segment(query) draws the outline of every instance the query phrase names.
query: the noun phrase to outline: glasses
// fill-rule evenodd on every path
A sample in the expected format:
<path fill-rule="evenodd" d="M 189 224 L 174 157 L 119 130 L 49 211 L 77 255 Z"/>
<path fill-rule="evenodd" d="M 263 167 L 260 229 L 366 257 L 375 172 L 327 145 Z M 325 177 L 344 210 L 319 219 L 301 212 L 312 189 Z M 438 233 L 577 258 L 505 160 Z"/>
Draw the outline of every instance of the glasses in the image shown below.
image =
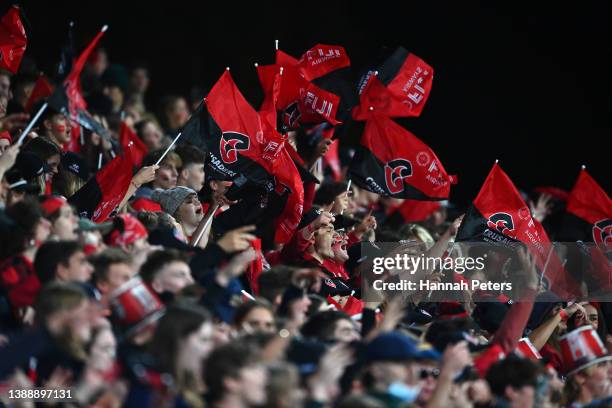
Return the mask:
<path fill-rule="evenodd" d="M 424 380 L 430 377 L 436 379 L 438 378 L 440 374 L 440 370 L 438 369 L 430 369 L 432 370 L 425 369 L 421 369 L 419 373 L 419 375 L 420 379 Z"/>

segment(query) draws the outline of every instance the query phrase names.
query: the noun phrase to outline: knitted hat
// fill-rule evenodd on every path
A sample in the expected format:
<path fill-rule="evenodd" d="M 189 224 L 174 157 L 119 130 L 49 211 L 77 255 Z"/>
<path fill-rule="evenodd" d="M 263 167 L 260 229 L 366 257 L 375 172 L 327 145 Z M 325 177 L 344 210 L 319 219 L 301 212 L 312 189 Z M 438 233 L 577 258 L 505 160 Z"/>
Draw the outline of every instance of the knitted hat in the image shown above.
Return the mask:
<path fill-rule="evenodd" d="M 165 190 L 158 189 L 153 191 L 152 200 L 158 202 L 161 206 L 163 211 L 173 216 L 187 197 L 191 195 L 197 195 L 196 191 L 187 187 L 182 186 L 178 186 L 173 188 Z"/>

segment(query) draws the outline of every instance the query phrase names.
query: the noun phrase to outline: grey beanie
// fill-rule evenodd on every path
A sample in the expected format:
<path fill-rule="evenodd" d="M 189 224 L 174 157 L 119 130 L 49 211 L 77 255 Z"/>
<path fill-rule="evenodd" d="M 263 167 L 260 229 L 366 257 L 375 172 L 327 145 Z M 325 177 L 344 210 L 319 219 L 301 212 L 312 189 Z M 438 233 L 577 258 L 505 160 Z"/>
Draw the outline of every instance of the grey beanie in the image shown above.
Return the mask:
<path fill-rule="evenodd" d="M 182 186 L 178 186 L 173 188 L 165 190 L 159 189 L 154 190 L 151 197 L 152 200 L 159 203 L 163 211 L 173 216 L 186 198 L 191 195 L 197 195 L 196 191 L 190 188 Z"/>

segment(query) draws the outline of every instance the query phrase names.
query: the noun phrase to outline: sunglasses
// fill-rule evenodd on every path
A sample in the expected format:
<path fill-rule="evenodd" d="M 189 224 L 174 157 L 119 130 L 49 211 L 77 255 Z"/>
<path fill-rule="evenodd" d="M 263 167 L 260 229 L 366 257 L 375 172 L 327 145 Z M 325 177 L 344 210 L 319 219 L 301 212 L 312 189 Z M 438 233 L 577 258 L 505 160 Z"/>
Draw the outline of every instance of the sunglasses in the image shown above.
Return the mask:
<path fill-rule="evenodd" d="M 436 368 L 437 369 L 429 369 L 431 370 L 425 369 L 421 369 L 419 373 L 419 375 L 420 379 L 424 380 L 428 378 L 429 377 L 436 379 L 438 378 L 440 374 L 440 370 Z"/>

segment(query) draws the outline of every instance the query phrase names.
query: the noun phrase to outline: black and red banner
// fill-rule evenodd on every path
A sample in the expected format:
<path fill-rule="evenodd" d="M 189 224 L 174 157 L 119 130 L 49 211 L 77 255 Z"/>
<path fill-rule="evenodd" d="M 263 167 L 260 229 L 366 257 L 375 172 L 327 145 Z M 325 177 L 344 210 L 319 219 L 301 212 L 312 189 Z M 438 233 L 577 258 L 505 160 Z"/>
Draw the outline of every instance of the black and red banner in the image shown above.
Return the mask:
<path fill-rule="evenodd" d="M 374 116 L 367 121 L 360 145 L 352 160 L 349 170 L 349 176 L 356 185 L 383 196 L 398 198 L 408 198 L 418 200 L 443 200 L 448 198 L 451 184 L 456 184 L 456 177 L 447 174 L 442 164 L 431 148 L 424 143 L 411 133 L 389 118 Z"/>
<path fill-rule="evenodd" d="M 133 174 L 134 164 L 132 160 L 132 154 L 131 149 L 132 145 L 127 145 L 122 154 L 119 154 L 112 160 L 108 163 L 92 178 L 68 200 L 77 210 L 80 216 L 91 219 L 93 221 L 99 223 L 106 221 L 117 208 L 127 193 Z"/>
<path fill-rule="evenodd" d="M 101 29 L 86 48 L 75 61 L 70 72 L 64 81 L 62 86 L 57 86 L 54 92 L 49 99 L 49 105 L 56 110 L 63 113 L 70 118 L 72 126 L 71 141 L 63 148 L 68 151 L 79 152 L 81 143 L 81 127 L 97 133 L 111 141 L 107 133 L 106 129 L 87 112 L 87 104 L 82 94 L 80 79 L 80 75 L 90 55 L 97 45 L 102 36 L 104 35 L 105 29 Z"/>
<path fill-rule="evenodd" d="M 227 70 L 213 87 L 202 104 L 194 114 L 183 130 L 182 140 L 205 147 L 209 154 L 209 167 L 223 178 L 234 180 L 244 178 L 255 184 L 265 186 L 268 192 L 286 190 L 290 192 L 285 206 L 277 221 L 276 242 L 285 242 L 291 237 L 301 218 L 304 194 L 303 187 L 297 168 L 285 148 L 285 138 L 266 125 L 266 120 L 248 102 L 240 92 L 231 77 Z"/>
<path fill-rule="evenodd" d="M 360 81 L 359 87 L 360 103 L 353 110 L 352 115 L 355 120 L 366 120 L 371 114 L 383 114 L 390 117 L 412 117 L 420 115 L 431 91 L 434 71 L 432 67 L 420 58 L 400 47 L 380 65 L 368 71 Z"/>
<path fill-rule="evenodd" d="M 585 243 L 593 243 L 584 247 L 588 254 L 587 267 L 589 276 L 585 278 L 591 287 L 604 290 L 612 290 L 612 268 L 610 260 L 612 253 L 612 201 L 603 189 L 590 175 L 586 170 L 582 169 L 568 199 L 566 210 L 559 233 L 559 238 L 565 241 L 581 241 Z"/>
<path fill-rule="evenodd" d="M 561 297 L 566 299 L 575 298 L 580 293 L 579 286 L 573 278 L 563 267 L 555 251 L 549 238 L 541 224 L 536 220 L 532 218 L 530 210 L 511 180 L 498 164 L 495 164 L 486 179 L 480 191 L 465 215 L 456 237 L 456 241 L 479 242 L 485 242 L 512 247 L 524 244 L 535 257 L 537 266 L 543 274 L 542 280 L 550 289 Z"/>
<path fill-rule="evenodd" d="M 15 5 L 10 7 L 7 13 L 0 20 L 0 69 L 4 69 L 16 75 L 25 51 L 27 46 L 27 37 L 25 29 L 21 20 L 20 9 Z"/>
<path fill-rule="evenodd" d="M 265 105 L 274 106 L 278 112 L 276 128 L 283 133 L 289 130 L 297 128 L 302 124 L 315 124 L 325 122 L 335 125 L 341 123 L 335 118 L 341 99 L 336 95 L 322 89 L 305 79 L 296 67 L 292 66 L 282 67 L 273 63 L 274 65 L 258 66 L 257 71 L 265 96 L 262 111 Z M 277 84 L 275 89 L 275 80 Z"/>

